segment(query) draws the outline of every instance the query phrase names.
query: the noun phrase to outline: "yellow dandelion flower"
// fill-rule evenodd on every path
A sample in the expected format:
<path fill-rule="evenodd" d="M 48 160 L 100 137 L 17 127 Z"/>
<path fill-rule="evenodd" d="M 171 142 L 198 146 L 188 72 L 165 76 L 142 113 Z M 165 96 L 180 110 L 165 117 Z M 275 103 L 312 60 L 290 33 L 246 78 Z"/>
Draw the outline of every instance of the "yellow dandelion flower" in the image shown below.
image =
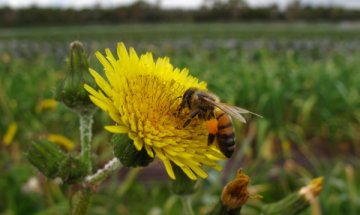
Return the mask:
<path fill-rule="evenodd" d="M 171 165 L 178 165 L 190 179 L 196 180 L 197 177 L 206 178 L 207 174 L 203 169 L 204 165 L 220 170 L 221 168 L 216 162 L 225 158 L 213 144 L 210 148 L 207 144 L 207 137 L 208 133 L 204 122 L 199 120 L 193 120 L 189 126 L 181 128 L 188 116 L 185 111 L 180 117 L 176 115 L 177 109 L 181 101 L 177 98 L 192 86 L 206 91 L 206 84 L 191 76 L 188 70 L 175 68 L 170 63 L 169 58 L 165 57 L 154 60 L 151 53 L 144 54 L 139 57 L 132 47 L 128 51 L 123 43 L 119 43 L 117 47 L 117 60 L 109 49 L 105 49 L 106 56 L 97 51 L 96 56 L 103 66 L 106 77 L 106 80 L 94 70 L 90 68 L 90 72 L 100 89 L 98 91 L 87 85 L 83 86 L 89 92 L 92 102 L 105 111 L 116 124 L 104 127 L 111 133 L 127 133 L 132 140 L 136 149 L 140 151 L 144 148 L 149 156 L 161 159 L 170 178 L 175 179 L 175 174 Z"/>
<path fill-rule="evenodd" d="M 68 151 L 72 151 L 74 149 L 75 145 L 72 140 L 71 140 L 64 136 L 59 134 L 49 134 L 48 133 L 47 138 L 49 141 L 59 145 L 63 147 Z"/>

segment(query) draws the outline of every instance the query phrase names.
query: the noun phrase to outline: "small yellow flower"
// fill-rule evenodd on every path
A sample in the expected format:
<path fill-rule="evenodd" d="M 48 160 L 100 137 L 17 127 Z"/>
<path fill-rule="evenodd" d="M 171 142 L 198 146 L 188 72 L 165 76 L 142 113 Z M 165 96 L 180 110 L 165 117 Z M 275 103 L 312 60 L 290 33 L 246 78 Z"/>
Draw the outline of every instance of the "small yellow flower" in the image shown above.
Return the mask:
<path fill-rule="evenodd" d="M 2 63 L 7 64 L 11 62 L 11 57 L 9 53 L 7 52 L 3 52 L 1 55 L 1 59 Z"/>
<path fill-rule="evenodd" d="M 57 107 L 58 103 L 56 100 L 52 99 L 46 99 L 42 100 L 38 103 L 36 107 L 36 111 L 37 113 L 41 113 L 43 110 L 48 109 L 55 109 Z"/>
<path fill-rule="evenodd" d="M 70 151 L 74 149 L 75 145 L 71 140 L 64 136 L 59 134 L 49 134 L 48 133 L 47 138 L 49 141 L 59 145 L 63 147 L 68 151 Z"/>
<path fill-rule="evenodd" d="M 145 149 L 149 156 L 161 159 L 171 179 L 176 179 L 172 165 L 177 165 L 184 171 L 189 178 L 195 180 L 199 177 L 206 178 L 207 174 L 203 169 L 203 165 L 209 166 L 219 170 L 222 168 L 216 162 L 225 158 L 213 144 L 210 148 L 207 144 L 207 137 L 208 133 L 204 121 L 195 120 L 185 128 L 181 128 L 188 116 L 185 112 L 180 117 L 176 115 L 177 109 L 181 101 L 178 97 L 182 95 L 188 88 L 193 87 L 206 90 L 206 84 L 191 76 L 188 70 L 175 68 L 171 65 L 167 57 L 154 60 L 151 53 L 144 54 L 139 57 L 132 47 L 128 51 L 123 43 L 119 43 L 117 47 L 117 55 L 119 59 L 115 58 L 109 49 L 105 49 L 106 57 L 97 51 L 96 56 L 103 66 L 106 77 L 105 79 L 94 70 L 90 68 L 90 72 L 100 89 L 98 91 L 85 84 L 85 88 L 90 94 L 90 100 L 107 113 L 116 124 L 104 127 L 112 133 L 127 133 L 132 140 L 137 150 Z"/>
<path fill-rule="evenodd" d="M 17 131 L 18 127 L 17 123 L 16 122 L 12 122 L 9 126 L 5 134 L 4 133 L 3 142 L 4 145 L 8 145 L 12 143 Z"/>

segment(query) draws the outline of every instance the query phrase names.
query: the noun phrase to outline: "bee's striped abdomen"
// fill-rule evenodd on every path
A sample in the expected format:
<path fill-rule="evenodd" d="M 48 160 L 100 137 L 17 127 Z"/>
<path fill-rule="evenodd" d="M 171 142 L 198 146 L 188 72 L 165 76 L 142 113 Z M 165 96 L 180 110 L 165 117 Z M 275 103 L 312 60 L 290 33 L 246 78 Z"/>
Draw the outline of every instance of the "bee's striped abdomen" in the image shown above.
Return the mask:
<path fill-rule="evenodd" d="M 216 111 L 216 118 L 218 122 L 218 132 L 216 136 L 216 137 L 220 151 L 227 157 L 229 158 L 233 154 L 235 146 L 235 138 L 232 121 L 230 116 L 224 112 L 222 111 Z"/>

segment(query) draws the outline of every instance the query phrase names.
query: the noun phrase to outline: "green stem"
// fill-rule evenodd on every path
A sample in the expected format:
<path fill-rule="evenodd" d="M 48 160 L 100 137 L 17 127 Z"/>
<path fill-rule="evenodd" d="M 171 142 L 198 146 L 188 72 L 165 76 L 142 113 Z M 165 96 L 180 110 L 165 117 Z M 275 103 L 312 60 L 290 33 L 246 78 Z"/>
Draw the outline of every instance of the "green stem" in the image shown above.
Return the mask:
<path fill-rule="evenodd" d="M 82 159 L 86 166 L 87 173 L 89 174 L 92 172 L 91 151 L 92 129 L 93 117 L 93 113 L 95 112 L 89 111 L 84 111 L 79 113 L 80 121 L 80 130 L 81 152 L 81 159 Z M 89 207 L 91 198 L 93 194 L 90 188 L 91 187 L 84 187 L 83 189 L 78 192 L 78 201 L 75 206 L 75 208 L 72 214 L 75 215 L 83 215 L 87 214 L 87 211 Z"/>
<path fill-rule="evenodd" d="M 93 119 L 93 112 L 85 112 L 79 114 L 80 118 L 80 130 L 81 150 L 81 156 L 87 167 L 87 172 L 90 173 L 92 172 L 91 152 L 92 127 Z"/>
<path fill-rule="evenodd" d="M 100 169 L 94 174 L 86 177 L 85 182 L 88 186 L 92 186 L 96 185 L 100 183 L 104 180 L 114 171 L 120 168 L 121 168 L 122 164 L 120 162 L 117 158 L 114 158 L 108 162 L 104 167 L 103 169 Z"/>
<path fill-rule="evenodd" d="M 90 201 L 93 194 L 91 190 L 91 187 L 95 186 L 102 182 L 104 180 L 114 171 L 120 168 L 121 167 L 121 163 L 120 162 L 117 158 L 114 158 L 106 164 L 104 168 L 99 170 L 94 174 L 86 177 L 84 185 L 85 185 L 85 188 L 78 192 L 79 195 L 77 204 L 75 206 L 75 210 L 73 211 L 73 215 L 84 215 L 86 214 L 89 207 Z"/>
<path fill-rule="evenodd" d="M 141 168 L 132 168 L 127 174 L 126 178 L 125 178 L 120 187 L 119 187 L 117 192 L 118 196 L 122 197 L 129 189 L 133 183 L 139 172 L 140 172 Z"/>
<path fill-rule="evenodd" d="M 210 215 L 239 215 L 241 210 L 241 206 L 240 208 L 233 209 L 230 209 L 224 206 L 221 202 L 220 200 L 217 205 L 215 207 L 209 214 Z"/>
<path fill-rule="evenodd" d="M 180 196 L 181 204 L 182 202 L 183 210 L 185 215 L 195 215 L 195 214 L 192 208 L 190 196 L 186 195 L 182 195 L 184 196 Z"/>
<path fill-rule="evenodd" d="M 261 214 L 268 215 L 284 214 L 289 215 L 294 215 L 298 214 L 306 209 L 309 205 L 310 204 L 304 195 L 300 195 L 298 191 L 294 193 L 290 194 L 281 200 L 280 201 L 264 205 L 262 208 L 262 210 Z"/>
<path fill-rule="evenodd" d="M 75 209 L 72 214 L 75 215 L 86 215 L 89 207 L 91 198 L 92 196 L 92 191 L 88 188 L 86 188 L 78 192 L 78 199 L 79 197 L 77 204 L 75 205 Z"/>

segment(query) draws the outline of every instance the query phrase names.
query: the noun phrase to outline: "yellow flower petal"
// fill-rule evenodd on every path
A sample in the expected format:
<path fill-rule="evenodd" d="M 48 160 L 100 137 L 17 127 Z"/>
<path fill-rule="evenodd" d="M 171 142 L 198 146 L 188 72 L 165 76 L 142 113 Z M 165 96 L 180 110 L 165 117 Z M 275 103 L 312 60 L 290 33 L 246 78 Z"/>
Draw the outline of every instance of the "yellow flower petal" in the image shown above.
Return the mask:
<path fill-rule="evenodd" d="M 59 134 L 48 134 L 47 138 L 49 141 L 59 145 L 63 147 L 68 151 L 70 151 L 74 149 L 75 145 L 72 140 L 71 140 L 64 136 Z"/>
<path fill-rule="evenodd" d="M 123 126 L 115 125 L 111 126 L 105 126 L 105 129 L 112 133 L 127 133 L 129 131 L 127 127 Z"/>
<path fill-rule="evenodd" d="M 151 147 L 146 144 L 145 143 L 145 148 L 147 152 L 147 153 L 152 159 L 154 157 L 154 153 Z"/>
<path fill-rule="evenodd" d="M 89 69 L 90 74 L 92 75 L 95 80 L 95 81 L 100 88 L 104 91 L 106 95 L 111 96 L 112 90 L 111 92 L 111 88 L 107 82 L 94 70 L 93 69 Z"/>
<path fill-rule="evenodd" d="M 174 180 L 176 179 L 175 174 L 171 165 L 170 161 L 168 159 L 164 159 L 161 161 L 163 161 L 165 168 L 170 178 Z"/>
<path fill-rule="evenodd" d="M 108 111 L 109 107 L 106 103 L 100 100 L 99 97 L 91 96 L 90 95 L 90 100 L 96 105 L 100 108 L 105 111 Z"/>
<path fill-rule="evenodd" d="M 3 143 L 4 145 L 8 145 L 12 143 L 17 131 L 18 127 L 17 123 L 15 122 L 11 122 L 3 138 Z"/>
<path fill-rule="evenodd" d="M 58 103 L 56 100 L 52 99 L 43 99 L 45 100 L 41 100 L 37 105 L 36 108 L 36 112 L 39 113 L 46 109 L 55 109 L 57 107 Z"/>
<path fill-rule="evenodd" d="M 191 169 L 186 166 L 180 166 L 180 167 L 188 177 L 192 180 L 196 180 L 197 178 L 195 174 L 191 171 Z"/>

